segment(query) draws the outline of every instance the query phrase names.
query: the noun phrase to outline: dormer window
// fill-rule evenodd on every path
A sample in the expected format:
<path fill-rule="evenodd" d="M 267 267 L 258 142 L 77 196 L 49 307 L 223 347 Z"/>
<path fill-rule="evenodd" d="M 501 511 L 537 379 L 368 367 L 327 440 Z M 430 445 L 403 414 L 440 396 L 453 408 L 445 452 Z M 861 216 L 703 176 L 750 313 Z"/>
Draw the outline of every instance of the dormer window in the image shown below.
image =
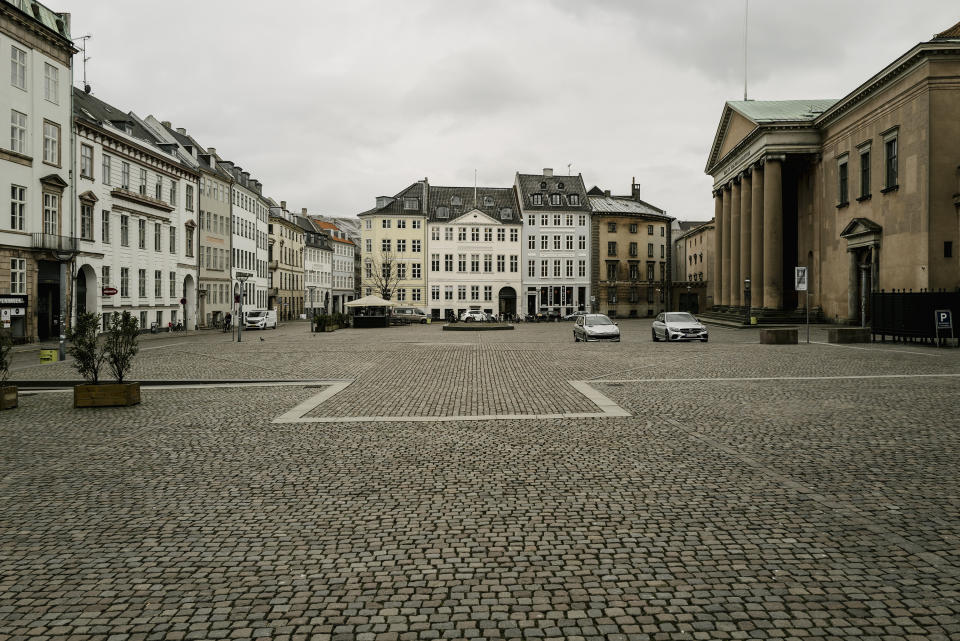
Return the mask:
<path fill-rule="evenodd" d="M 484 196 L 483 201 L 484 208 L 485 207 L 493 207 L 494 203 L 494 199 L 490 196 Z"/>
<path fill-rule="evenodd" d="M 559 190 L 563 190 L 564 188 L 564 184 L 563 182 L 559 182 L 557 186 Z"/>
<path fill-rule="evenodd" d="M 547 183 L 544 181 L 543 180 L 540 184 L 540 189 L 544 189 L 544 191 L 547 187 Z"/>
<path fill-rule="evenodd" d="M 461 197 L 457 196 L 452 196 L 450 202 L 451 206 L 456 207 L 458 207 L 462 205 Z"/>
<path fill-rule="evenodd" d="M 568 196 L 570 206 L 579 206 L 579 196 L 576 194 L 572 194 Z"/>
<path fill-rule="evenodd" d="M 553 205 L 557 206 L 561 204 L 561 198 L 559 194 L 551 194 L 550 197 L 550 204 Z"/>
<path fill-rule="evenodd" d="M 407 211 L 414 211 L 419 208 L 418 199 L 414 198 L 405 198 L 403 202 L 403 209 Z"/>
<path fill-rule="evenodd" d="M 536 193 L 531 196 L 533 206 L 534 205 L 542 205 L 543 203 L 543 199 L 542 194 Z"/>
<path fill-rule="evenodd" d="M 500 211 L 501 218 L 504 220 L 512 220 L 513 216 L 512 208 L 502 208 Z"/>
<path fill-rule="evenodd" d="M 439 219 L 445 219 L 449 218 L 449 207 L 441 206 L 436 208 L 436 217 Z"/>

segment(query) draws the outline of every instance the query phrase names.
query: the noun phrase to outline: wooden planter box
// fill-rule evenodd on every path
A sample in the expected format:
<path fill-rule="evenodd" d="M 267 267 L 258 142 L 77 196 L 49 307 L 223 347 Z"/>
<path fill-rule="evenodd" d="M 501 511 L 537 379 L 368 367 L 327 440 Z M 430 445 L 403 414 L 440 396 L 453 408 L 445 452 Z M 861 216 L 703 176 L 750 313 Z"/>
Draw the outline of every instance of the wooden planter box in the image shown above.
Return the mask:
<path fill-rule="evenodd" d="M 140 383 L 115 383 L 111 384 L 98 384 L 94 385 L 84 384 L 74 386 L 74 407 L 111 407 L 135 405 L 141 403 L 140 390 Z"/>
<path fill-rule="evenodd" d="M 15 386 L 4 386 L 0 388 L 0 410 L 12 409 L 18 407 L 18 388 Z"/>

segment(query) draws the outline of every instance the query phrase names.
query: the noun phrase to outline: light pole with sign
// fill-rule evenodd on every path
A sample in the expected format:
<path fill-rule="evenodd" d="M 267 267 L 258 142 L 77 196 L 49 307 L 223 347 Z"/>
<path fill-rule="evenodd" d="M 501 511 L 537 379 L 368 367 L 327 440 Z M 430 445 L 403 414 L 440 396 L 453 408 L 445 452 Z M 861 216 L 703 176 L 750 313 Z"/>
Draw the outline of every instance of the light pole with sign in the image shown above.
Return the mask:
<path fill-rule="evenodd" d="M 237 278 L 240 283 L 239 306 L 238 316 L 239 316 L 237 327 L 238 331 L 238 336 L 237 341 L 242 343 L 242 330 L 244 322 L 243 311 L 243 302 L 245 295 L 245 282 L 254 275 L 249 272 L 237 272 Z"/>
<path fill-rule="evenodd" d="M 805 306 L 807 342 L 809 345 L 810 339 L 809 306 L 808 272 L 807 267 L 796 266 L 795 269 L 795 291 L 806 291 L 806 302 Z"/>

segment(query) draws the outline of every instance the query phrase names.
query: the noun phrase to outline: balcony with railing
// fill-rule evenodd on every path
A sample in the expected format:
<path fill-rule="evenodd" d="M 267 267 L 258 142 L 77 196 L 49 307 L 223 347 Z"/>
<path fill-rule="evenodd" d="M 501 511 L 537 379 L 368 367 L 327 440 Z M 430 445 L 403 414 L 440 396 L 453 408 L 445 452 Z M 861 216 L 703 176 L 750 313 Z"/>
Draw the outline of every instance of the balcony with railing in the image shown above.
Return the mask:
<path fill-rule="evenodd" d="M 79 240 L 77 237 L 56 235 L 43 233 L 32 233 L 32 249 L 46 250 L 58 253 L 70 254 L 77 253 Z"/>

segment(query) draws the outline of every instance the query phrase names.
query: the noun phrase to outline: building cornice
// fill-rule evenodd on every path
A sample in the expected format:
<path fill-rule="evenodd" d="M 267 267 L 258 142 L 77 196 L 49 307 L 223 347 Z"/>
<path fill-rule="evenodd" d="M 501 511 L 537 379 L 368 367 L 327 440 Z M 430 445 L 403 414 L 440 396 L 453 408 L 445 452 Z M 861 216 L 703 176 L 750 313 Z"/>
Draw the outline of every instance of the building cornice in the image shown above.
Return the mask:
<path fill-rule="evenodd" d="M 9 37 L 34 50 L 38 50 L 67 67 L 71 68 L 72 55 L 78 52 L 69 39 L 52 31 L 18 9 L 5 2 L 0 2 L 0 32 Z"/>
<path fill-rule="evenodd" d="M 125 156 L 132 160 L 149 165 L 153 170 L 163 173 L 172 178 L 199 182 L 199 172 L 176 162 L 155 150 L 115 134 L 105 127 L 81 117 L 75 117 L 74 121 L 78 136 L 93 138 L 90 134 L 101 137 L 92 141 L 100 143 L 102 147 L 116 154 Z"/>

